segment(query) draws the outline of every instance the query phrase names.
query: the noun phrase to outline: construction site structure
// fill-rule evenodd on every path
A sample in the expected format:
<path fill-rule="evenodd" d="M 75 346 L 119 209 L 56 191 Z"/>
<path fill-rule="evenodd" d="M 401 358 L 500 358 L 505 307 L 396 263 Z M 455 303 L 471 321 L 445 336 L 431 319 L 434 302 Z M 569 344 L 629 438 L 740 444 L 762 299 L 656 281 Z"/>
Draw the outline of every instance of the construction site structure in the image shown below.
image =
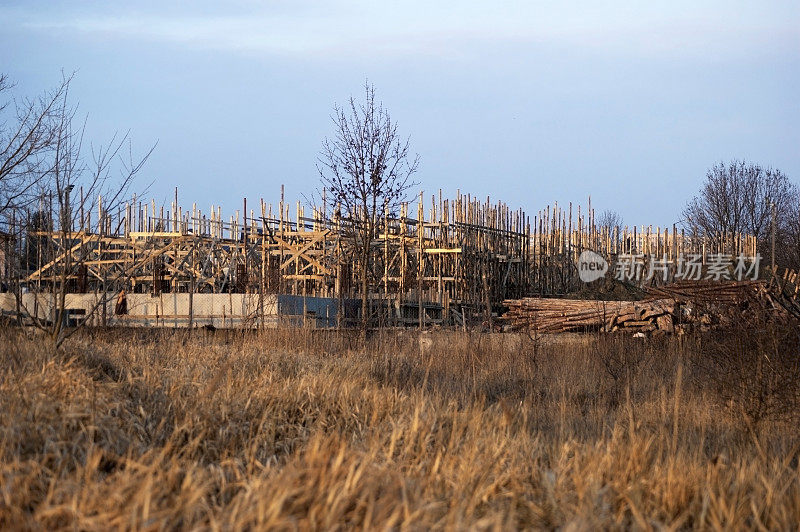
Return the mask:
<path fill-rule="evenodd" d="M 269 295 L 324 299 L 329 325 L 331 301 L 337 301 L 336 323 L 359 321 L 358 306 L 351 303 L 362 296 L 359 220 L 346 219 L 319 206 L 286 203 L 282 186 L 280 202 L 274 206 L 262 200 L 249 207 L 246 199 L 233 215 L 223 216 L 221 207 L 182 209 L 176 193 L 170 208 L 133 198 L 111 212 L 98 197 L 95 213 L 82 209 L 65 228 L 49 207 L 50 221 L 41 228 L 20 216 L 6 241 L 16 250 L 17 268 L 6 268 L 5 289 L 45 294 L 61 283 L 69 283 L 70 294 L 110 293 L 145 294 L 155 298 L 165 294 L 186 294 L 188 309 L 171 311 L 188 317 L 188 325 L 194 323 L 192 294 L 256 294 L 261 300 L 246 312 L 265 312 L 264 298 Z M 677 228 L 598 227 L 590 204 L 584 211 L 549 207 L 531 218 L 522 209 L 458 193 L 454 199 L 445 199 L 440 190 L 437 198 L 420 193 L 416 201 L 402 203 L 396 212 L 385 211 L 375 222 L 367 284 L 374 318 L 384 325 L 464 324 L 470 318 L 489 317 L 506 300 L 536 295 L 565 295 L 579 284 L 574 261 L 587 248 L 605 256 L 633 253 L 676 258 L 683 253 L 701 253 L 704 261 L 712 253 L 757 254 L 757 241 L 747 235 L 725 235 L 712 239 L 679 233 Z M 308 302 L 298 312 L 308 313 Z"/>

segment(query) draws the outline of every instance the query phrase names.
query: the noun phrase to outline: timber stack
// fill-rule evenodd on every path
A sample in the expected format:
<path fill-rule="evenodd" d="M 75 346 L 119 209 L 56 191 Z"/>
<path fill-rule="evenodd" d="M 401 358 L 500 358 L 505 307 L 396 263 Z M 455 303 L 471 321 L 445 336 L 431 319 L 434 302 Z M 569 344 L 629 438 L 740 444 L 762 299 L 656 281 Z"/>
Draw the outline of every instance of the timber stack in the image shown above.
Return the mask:
<path fill-rule="evenodd" d="M 505 330 L 530 330 L 553 333 L 560 332 L 597 330 L 608 332 L 622 331 L 647 333 L 658 332 L 669 334 L 700 330 L 724 329 L 736 326 L 745 326 L 774 321 L 783 322 L 800 319 L 800 307 L 795 294 L 791 295 L 777 283 L 761 281 L 727 282 L 694 282 L 688 281 L 647 290 L 651 297 L 638 301 L 608 301 L 540 298 L 527 298 L 503 301 L 508 310 L 502 317 Z"/>
<path fill-rule="evenodd" d="M 676 310 L 672 299 L 656 299 L 644 301 L 605 301 L 535 298 L 525 298 L 518 300 L 507 300 L 503 302 L 510 310 L 502 316 L 507 330 L 520 330 L 529 329 L 541 332 L 563 332 L 593 330 L 616 331 L 621 329 L 633 332 L 647 332 L 659 329 L 673 333 L 672 316 Z"/>
<path fill-rule="evenodd" d="M 768 321 L 786 322 L 790 320 L 800 320 L 800 304 L 797 287 L 785 282 L 776 276 L 769 281 L 758 280 L 750 281 L 706 282 L 688 281 L 647 289 L 652 297 L 671 298 L 682 311 L 682 317 L 688 322 L 700 320 L 705 325 L 718 325 L 725 327 Z"/>

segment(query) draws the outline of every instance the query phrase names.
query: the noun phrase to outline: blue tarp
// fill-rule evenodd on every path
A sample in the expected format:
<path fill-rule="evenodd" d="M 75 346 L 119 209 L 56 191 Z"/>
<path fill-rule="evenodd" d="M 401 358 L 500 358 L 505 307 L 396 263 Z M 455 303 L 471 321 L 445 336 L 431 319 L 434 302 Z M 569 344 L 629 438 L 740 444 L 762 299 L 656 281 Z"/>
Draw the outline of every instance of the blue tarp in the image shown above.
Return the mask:
<path fill-rule="evenodd" d="M 316 319 L 317 326 L 328 327 L 336 327 L 338 310 L 341 303 L 343 311 L 343 320 L 357 320 L 360 307 L 360 301 L 355 299 L 344 299 L 291 295 L 277 295 L 278 315 L 283 316 L 303 316 Z"/>

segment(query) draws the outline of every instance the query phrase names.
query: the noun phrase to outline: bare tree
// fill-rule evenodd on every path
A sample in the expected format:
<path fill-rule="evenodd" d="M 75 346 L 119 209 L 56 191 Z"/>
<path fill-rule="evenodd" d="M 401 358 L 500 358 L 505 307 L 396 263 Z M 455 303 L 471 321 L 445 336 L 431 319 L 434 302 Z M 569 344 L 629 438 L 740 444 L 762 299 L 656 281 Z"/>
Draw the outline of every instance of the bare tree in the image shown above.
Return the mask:
<path fill-rule="evenodd" d="M 374 86 L 367 83 L 365 87 L 365 101 L 359 104 L 352 96 L 347 107 L 335 106 L 332 118 L 335 129 L 334 137 L 324 139 L 317 166 L 322 185 L 326 190 L 325 197 L 335 216 L 339 216 L 342 224 L 350 230 L 359 254 L 362 304 L 362 323 L 366 329 L 368 321 L 369 276 L 372 257 L 372 246 L 381 213 L 394 212 L 413 183 L 410 178 L 418 170 L 419 156 L 410 152 L 409 139 L 401 139 L 397 132 L 397 124 L 391 120 L 388 112 L 376 98 Z"/>
<path fill-rule="evenodd" d="M 142 157 L 136 159 L 132 154 L 129 134 L 116 135 L 105 145 L 87 147 L 84 143 L 85 121 L 77 121 L 77 106 L 70 103 L 68 99 L 70 79 L 65 79 L 58 92 L 58 98 L 49 108 L 44 127 L 52 137 L 47 152 L 40 155 L 39 168 L 48 168 L 41 176 L 34 176 L 38 200 L 14 206 L 14 216 L 17 220 L 15 239 L 19 241 L 15 292 L 18 308 L 37 327 L 45 331 L 56 348 L 78 328 L 65 328 L 68 297 L 82 271 L 88 275 L 92 265 L 104 261 L 102 235 L 110 230 L 105 228 L 108 219 L 98 214 L 97 231 L 92 232 L 84 213 L 91 212 L 96 205 L 101 212 L 110 213 L 118 209 L 127 197 L 135 176 L 139 173 L 155 146 Z M 114 279 L 96 279 L 100 289 L 78 325 L 84 325 L 92 315 L 105 308 L 110 299 L 116 296 L 114 289 L 126 285 L 125 273 L 123 269 Z M 38 269 L 31 275 L 26 267 L 31 254 L 23 249 L 22 243 L 35 238 Z"/>
<path fill-rule="evenodd" d="M 623 220 L 620 214 L 616 211 L 607 209 L 603 211 L 597 219 L 597 227 L 601 229 L 606 228 L 609 232 L 609 234 L 613 234 L 614 228 L 619 227 L 623 225 Z"/>
<path fill-rule="evenodd" d="M 789 232 L 793 215 L 797 210 L 797 186 L 780 170 L 761 166 L 743 161 L 735 160 L 727 164 L 719 163 L 708 170 L 705 182 L 699 194 L 688 203 L 683 212 L 684 223 L 690 230 L 719 243 L 725 238 L 740 233 L 751 234 L 759 240 L 762 256 L 770 254 L 770 237 L 772 214 L 774 208 L 776 224 L 776 238 L 784 238 Z"/>
<path fill-rule="evenodd" d="M 72 76 L 63 76 L 59 85 L 53 90 L 34 99 L 9 97 L 13 86 L 6 75 L 0 73 L 0 218 L 9 210 L 23 206 L 35 196 L 36 190 L 52 170 L 52 153 L 58 138 L 57 126 L 59 107 L 65 96 Z"/>
<path fill-rule="evenodd" d="M 782 237 L 782 244 L 778 250 L 778 263 L 796 270 L 800 270 L 800 190 L 796 190 L 793 198 L 790 204 L 789 212 L 785 226 L 785 233 Z"/>

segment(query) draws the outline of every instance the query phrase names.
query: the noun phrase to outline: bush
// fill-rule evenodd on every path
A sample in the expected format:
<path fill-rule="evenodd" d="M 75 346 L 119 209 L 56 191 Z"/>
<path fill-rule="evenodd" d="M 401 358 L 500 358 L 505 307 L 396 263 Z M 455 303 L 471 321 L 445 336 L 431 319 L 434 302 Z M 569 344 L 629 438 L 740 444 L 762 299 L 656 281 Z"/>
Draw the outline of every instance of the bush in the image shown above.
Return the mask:
<path fill-rule="evenodd" d="M 710 390 L 715 398 L 736 414 L 741 416 L 748 426 L 756 430 L 766 421 L 794 421 L 800 419 L 800 330 L 794 327 L 772 324 L 766 324 L 759 330 L 737 335 L 726 332 L 715 333 L 704 337 L 693 358 L 694 381 L 702 390 Z"/>

